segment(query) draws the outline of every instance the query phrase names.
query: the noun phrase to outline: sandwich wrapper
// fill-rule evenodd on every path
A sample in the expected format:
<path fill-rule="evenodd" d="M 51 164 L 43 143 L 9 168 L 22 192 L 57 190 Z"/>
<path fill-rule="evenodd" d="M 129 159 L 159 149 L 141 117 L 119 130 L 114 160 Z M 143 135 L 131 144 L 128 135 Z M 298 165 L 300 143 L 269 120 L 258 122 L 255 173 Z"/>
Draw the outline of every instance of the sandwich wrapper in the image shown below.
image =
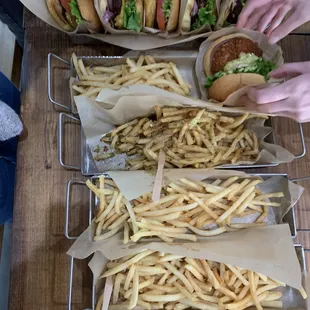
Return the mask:
<path fill-rule="evenodd" d="M 225 113 L 225 115 L 239 115 L 244 112 L 240 109 L 227 108 L 211 103 L 206 103 L 197 99 L 185 97 L 168 92 L 155 87 L 144 85 L 137 85 L 123 88 L 119 91 L 115 91 L 107 89 L 103 90 L 98 96 L 97 101 L 83 96 L 78 96 L 74 97 L 86 139 L 88 145 L 94 156 L 101 155 L 92 151 L 98 146 L 108 148 L 110 146 L 99 141 L 101 137 L 113 129 L 115 125 L 119 125 L 138 117 L 143 117 L 148 115 L 153 112 L 152 108 L 156 105 L 161 106 L 173 106 L 202 107 L 212 111 L 219 111 Z M 294 159 L 294 155 L 280 146 L 265 142 L 264 138 L 272 132 L 272 128 L 264 126 L 265 119 L 250 119 L 246 123 L 249 130 L 254 131 L 260 142 L 260 153 L 256 161 L 257 164 L 278 163 L 290 162 Z M 104 172 L 108 170 L 125 170 L 127 154 L 116 154 L 116 156 L 103 161 L 96 161 L 95 164 L 99 172 Z M 254 162 L 239 162 L 238 164 L 254 164 Z"/>
<path fill-rule="evenodd" d="M 184 44 L 188 42 L 193 41 L 199 38 L 206 38 L 211 33 L 201 33 L 191 36 L 176 36 L 174 32 L 168 34 L 164 33 L 145 35 L 134 33 L 128 30 L 115 30 L 110 34 L 96 34 L 80 33 L 80 28 L 73 32 L 65 32 L 54 20 L 47 9 L 45 1 L 27 0 L 21 0 L 24 6 L 43 21 L 57 29 L 70 35 L 75 35 L 75 36 L 92 38 L 104 42 L 133 50 L 145 50 L 177 44 Z M 185 2 L 188 0 L 181 0 L 181 2 Z M 106 24 L 105 26 L 104 26 L 107 31 Z"/>
<path fill-rule="evenodd" d="M 209 38 L 202 43 L 200 47 L 199 52 L 196 63 L 196 73 L 200 90 L 202 97 L 202 99 L 207 100 L 209 99 L 205 86 L 206 80 L 206 75 L 204 69 L 204 56 L 207 51 L 210 47 L 213 42 L 222 37 L 228 35 L 236 33 L 243 33 L 247 35 L 255 42 L 256 42 L 263 52 L 263 57 L 268 60 L 271 60 L 277 67 L 283 64 L 284 60 L 282 54 L 282 50 L 279 45 L 276 44 L 272 45 L 268 43 L 268 37 L 264 34 L 252 30 L 246 29 L 238 29 L 234 27 L 230 27 L 228 28 L 224 28 L 218 31 L 213 33 Z M 233 106 L 237 107 L 240 106 L 239 102 L 241 97 L 245 95 L 247 92 L 248 87 L 236 91 L 232 94 L 223 102 L 221 102 L 221 105 L 229 106 Z M 272 83 L 272 80 L 268 81 Z"/>

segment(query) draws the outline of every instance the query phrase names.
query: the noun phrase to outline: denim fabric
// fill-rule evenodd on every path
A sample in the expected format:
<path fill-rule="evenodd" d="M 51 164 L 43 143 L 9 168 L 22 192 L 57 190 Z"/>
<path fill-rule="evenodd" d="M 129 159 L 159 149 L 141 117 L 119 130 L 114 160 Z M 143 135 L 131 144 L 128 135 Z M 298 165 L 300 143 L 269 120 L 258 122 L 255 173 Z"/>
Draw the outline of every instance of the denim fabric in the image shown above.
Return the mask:
<path fill-rule="evenodd" d="M 24 44 L 24 40 L 23 17 L 23 6 L 19 0 L 0 0 L 0 21 L 8 26 L 9 28 L 16 37 L 16 40 L 21 47 L 23 48 Z"/>
<path fill-rule="evenodd" d="M 16 156 L 17 150 L 18 136 L 9 140 L 0 143 L 0 225 L 4 223 L 8 220 L 12 218 L 13 208 L 14 195 L 15 173 Z M 0 99 L 7 104 L 18 114 L 20 114 L 20 93 L 18 89 L 0 72 Z"/>

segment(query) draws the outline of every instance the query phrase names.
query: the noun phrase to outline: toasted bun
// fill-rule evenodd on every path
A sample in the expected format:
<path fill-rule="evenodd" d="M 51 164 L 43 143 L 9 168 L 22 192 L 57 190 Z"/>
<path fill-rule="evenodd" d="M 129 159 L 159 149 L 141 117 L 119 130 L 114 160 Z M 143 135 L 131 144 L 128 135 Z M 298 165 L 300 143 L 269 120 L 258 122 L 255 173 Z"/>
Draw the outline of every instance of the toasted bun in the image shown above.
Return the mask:
<path fill-rule="evenodd" d="M 219 102 L 225 101 L 227 97 L 236 91 L 247 86 L 252 86 L 266 83 L 264 77 L 258 74 L 250 73 L 240 73 L 238 74 L 229 74 L 222 77 L 216 80 L 213 84 L 208 90 L 208 95 L 209 99 L 213 99 Z"/>
<path fill-rule="evenodd" d="M 144 7 L 143 0 L 136 0 L 136 11 L 139 15 L 140 16 L 142 25 L 143 25 L 144 11 Z"/>
<path fill-rule="evenodd" d="M 46 0 L 47 7 L 51 15 L 56 22 L 60 27 L 66 31 L 71 32 L 75 30 L 76 29 L 72 27 L 66 19 L 65 16 L 60 14 L 60 11 L 62 11 L 61 5 L 59 2 L 59 0 Z"/>
<path fill-rule="evenodd" d="M 145 14 L 145 26 L 147 27 L 154 28 L 154 26 L 156 15 L 156 5 L 157 1 L 155 0 L 144 0 Z"/>
<path fill-rule="evenodd" d="M 94 1 L 92 0 L 77 0 L 77 3 L 83 19 L 91 24 L 90 30 L 94 31 L 95 32 L 100 32 L 100 31 L 102 28 L 101 22 L 97 13 L 94 6 Z"/>
<path fill-rule="evenodd" d="M 98 7 L 101 14 L 103 15 L 105 12 L 108 6 L 108 4 L 107 0 L 95 0 L 96 3 L 97 1 L 97 7 Z"/>
<path fill-rule="evenodd" d="M 181 24 L 181 28 L 183 32 L 188 32 L 190 31 L 191 23 L 191 13 L 193 9 L 195 0 L 188 0 L 187 3 L 182 20 Z"/>
<path fill-rule="evenodd" d="M 215 73 L 222 70 L 228 62 L 238 58 L 242 52 L 245 53 L 252 53 L 258 56 L 262 56 L 263 52 L 252 39 L 248 36 L 242 33 L 234 33 L 229 35 L 222 37 L 214 41 L 209 48 L 204 57 L 204 69 L 207 76 L 211 76 Z"/>
<path fill-rule="evenodd" d="M 219 12 L 219 16 L 217 22 L 215 26 L 215 30 L 218 30 L 222 28 L 230 13 L 233 9 L 234 5 L 234 0 L 222 0 L 220 6 Z"/>
<path fill-rule="evenodd" d="M 178 25 L 179 14 L 180 4 L 180 0 L 172 0 L 172 2 L 170 10 L 170 16 L 167 23 L 166 27 L 166 31 L 170 32 L 176 30 L 176 29 Z"/>

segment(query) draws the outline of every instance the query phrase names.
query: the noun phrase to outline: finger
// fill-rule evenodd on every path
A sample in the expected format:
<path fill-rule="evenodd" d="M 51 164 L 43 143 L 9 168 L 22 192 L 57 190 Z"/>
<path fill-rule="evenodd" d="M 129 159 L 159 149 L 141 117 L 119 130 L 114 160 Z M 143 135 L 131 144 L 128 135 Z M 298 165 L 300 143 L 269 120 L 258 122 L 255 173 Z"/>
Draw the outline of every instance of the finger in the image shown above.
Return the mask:
<path fill-rule="evenodd" d="M 273 30 L 279 26 L 280 25 L 287 14 L 291 9 L 292 8 L 288 5 L 283 5 L 278 11 L 276 15 L 274 17 L 270 24 L 270 25 L 265 33 L 269 36 Z"/>
<path fill-rule="evenodd" d="M 253 87 L 248 90 L 247 95 L 252 101 L 258 104 L 265 104 L 278 101 L 283 100 L 289 97 L 290 93 L 289 94 L 290 86 L 290 81 L 278 85 L 274 84 L 271 84 L 267 85 L 262 89 L 257 88 Z"/>
<path fill-rule="evenodd" d="M 292 110 L 294 110 L 292 106 L 292 102 L 289 97 L 288 99 L 281 100 L 279 101 L 266 104 L 257 105 L 256 110 L 260 113 L 266 114 L 281 115 L 286 112 L 286 113 L 291 112 L 295 112 Z"/>
<path fill-rule="evenodd" d="M 259 22 L 266 12 L 266 8 L 262 8 L 264 9 L 259 9 L 254 11 L 250 16 L 244 28 L 252 29 L 256 29 Z"/>
<path fill-rule="evenodd" d="M 309 72 L 309 67 L 310 63 L 306 62 L 298 62 L 294 63 L 290 63 L 284 64 L 279 67 L 271 72 L 269 74 L 270 77 L 278 78 L 282 78 L 288 76 L 293 76 L 304 73 Z"/>
<path fill-rule="evenodd" d="M 300 14 L 300 12 L 296 10 L 297 11 L 293 12 L 291 16 L 289 16 L 287 20 L 273 30 L 270 34 L 270 38 L 269 40 L 270 44 L 274 44 L 286 36 L 295 29 L 297 28 L 304 23 L 303 19 L 301 18 L 302 14 Z"/>
<path fill-rule="evenodd" d="M 253 13 L 256 9 L 263 5 L 261 2 L 262 1 L 247 1 L 247 2 L 240 15 L 239 16 L 238 21 L 236 27 L 239 28 L 245 28 L 246 25 L 249 20 L 249 18 Z"/>
<path fill-rule="evenodd" d="M 288 111 L 288 104 L 283 104 L 287 99 L 272 103 L 264 104 L 257 104 L 251 100 L 248 96 L 243 96 L 239 101 L 243 104 L 240 106 L 244 106 L 248 112 L 253 113 L 257 113 L 271 115 L 280 115 L 280 114 Z"/>
<path fill-rule="evenodd" d="M 257 30 L 260 32 L 264 32 L 273 19 L 276 15 L 281 6 L 281 4 L 276 4 L 272 5 L 262 18 L 260 20 L 258 24 Z"/>

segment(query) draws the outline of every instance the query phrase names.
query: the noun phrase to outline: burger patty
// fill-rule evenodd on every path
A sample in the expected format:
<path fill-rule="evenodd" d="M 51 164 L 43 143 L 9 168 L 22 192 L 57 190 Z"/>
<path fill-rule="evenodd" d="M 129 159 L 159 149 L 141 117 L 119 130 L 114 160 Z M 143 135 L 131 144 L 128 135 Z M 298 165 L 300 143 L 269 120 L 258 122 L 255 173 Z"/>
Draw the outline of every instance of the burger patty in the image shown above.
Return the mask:
<path fill-rule="evenodd" d="M 241 53 L 252 53 L 259 57 L 261 57 L 263 54 L 262 50 L 258 47 L 256 43 L 249 39 L 242 37 L 237 38 L 233 38 L 218 45 L 214 50 L 211 56 L 212 62 L 211 68 L 212 74 L 222 71 L 227 63 L 238 58 Z"/>

